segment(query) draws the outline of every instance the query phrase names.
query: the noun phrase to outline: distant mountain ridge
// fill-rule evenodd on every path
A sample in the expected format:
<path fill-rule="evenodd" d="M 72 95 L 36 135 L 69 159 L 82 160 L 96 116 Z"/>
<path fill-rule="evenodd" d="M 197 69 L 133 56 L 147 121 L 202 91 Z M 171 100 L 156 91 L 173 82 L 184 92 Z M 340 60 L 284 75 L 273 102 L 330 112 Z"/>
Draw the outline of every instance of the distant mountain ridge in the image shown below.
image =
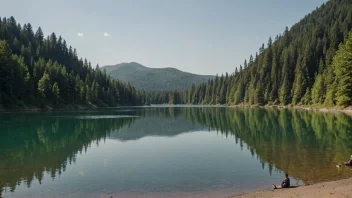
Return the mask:
<path fill-rule="evenodd" d="M 184 72 L 174 68 L 151 68 L 147 67 L 135 62 L 129 63 L 123 63 L 115 65 L 105 66 L 101 67 L 101 70 L 105 70 L 112 78 L 117 79 L 123 82 L 129 83 L 137 88 L 137 89 L 149 91 L 172 91 L 177 90 L 182 91 L 188 88 L 194 84 L 199 84 L 215 78 L 215 76 L 207 75 L 201 75 Z"/>

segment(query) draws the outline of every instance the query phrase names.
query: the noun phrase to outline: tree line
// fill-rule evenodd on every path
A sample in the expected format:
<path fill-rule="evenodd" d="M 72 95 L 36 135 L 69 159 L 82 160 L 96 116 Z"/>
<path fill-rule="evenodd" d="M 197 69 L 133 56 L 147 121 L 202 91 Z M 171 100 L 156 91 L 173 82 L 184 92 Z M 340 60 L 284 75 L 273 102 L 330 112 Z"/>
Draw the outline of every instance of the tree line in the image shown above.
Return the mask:
<path fill-rule="evenodd" d="M 184 102 L 182 97 L 183 93 L 180 91 L 176 91 L 178 90 L 174 91 L 143 91 L 142 94 L 142 102 L 145 104 L 183 104 Z"/>
<path fill-rule="evenodd" d="M 0 107 L 8 108 L 17 107 L 22 107 L 29 105 L 44 107 L 47 105 L 56 106 L 60 106 L 90 104 L 100 106 L 136 105 L 141 103 L 141 97 L 139 92 L 131 85 L 112 79 L 104 72 L 99 70 L 99 65 L 93 68 L 90 62 L 86 59 L 78 58 L 76 50 L 67 44 L 65 40 L 60 36 L 58 38 L 54 32 L 45 38 L 40 26 L 34 33 L 31 23 L 27 23 L 22 26 L 16 22 L 15 17 L 5 18 L 0 18 Z"/>

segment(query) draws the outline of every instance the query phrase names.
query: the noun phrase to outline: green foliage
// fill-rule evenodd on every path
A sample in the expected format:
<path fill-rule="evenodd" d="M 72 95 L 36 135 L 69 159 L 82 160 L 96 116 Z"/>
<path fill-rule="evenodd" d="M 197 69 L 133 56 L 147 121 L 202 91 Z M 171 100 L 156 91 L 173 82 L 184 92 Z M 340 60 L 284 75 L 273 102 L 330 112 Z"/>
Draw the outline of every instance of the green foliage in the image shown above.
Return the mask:
<path fill-rule="evenodd" d="M 0 41 L 0 93 L 3 92 L 5 92 L 8 87 L 8 81 L 12 80 L 13 78 L 12 64 L 11 57 L 12 51 L 6 41 Z"/>
<path fill-rule="evenodd" d="M 305 62 L 301 60 L 299 56 L 297 63 L 295 75 L 295 80 L 293 84 L 293 88 L 292 90 L 293 94 L 292 100 L 292 104 L 296 105 L 299 104 L 299 103 L 305 92 L 308 86 L 308 71 L 306 63 L 302 63 Z"/>
<path fill-rule="evenodd" d="M 56 81 L 52 88 L 52 91 L 54 99 L 56 104 L 58 104 L 58 101 L 60 97 L 60 92 L 58 84 L 57 85 Z"/>
<path fill-rule="evenodd" d="M 336 76 L 336 83 L 337 87 L 336 96 L 337 105 L 342 106 L 347 106 L 352 105 L 352 33 L 351 31 L 347 40 L 346 43 L 340 45 L 338 50 L 334 58 L 333 59 L 333 65 Z"/>
<path fill-rule="evenodd" d="M 333 106 L 337 104 L 343 106 L 348 106 L 352 105 L 352 65 L 351 61 L 352 45 L 352 38 L 345 41 L 347 33 L 351 31 L 352 25 L 352 2 L 349 0 L 330 0 L 306 16 L 299 22 L 290 28 L 286 28 L 282 35 L 277 35 L 273 43 L 270 37 L 267 46 L 261 45 L 258 53 L 254 56 L 251 55 L 249 60 L 244 69 L 237 70 L 231 75 L 225 78 L 224 76 L 218 77 L 206 83 L 190 87 L 183 93 L 184 97 L 183 102 L 189 104 L 209 104 L 244 104 L 255 105 L 278 104 L 287 105 L 291 104 L 296 105 L 308 105 L 312 104 L 319 105 Z M 337 52 L 339 44 L 345 42 Z M 213 90 L 205 94 L 204 90 Z"/>
<path fill-rule="evenodd" d="M 49 76 L 47 73 L 44 73 L 44 74 L 40 80 L 39 79 L 38 86 L 38 93 L 39 93 L 41 97 L 45 99 L 47 96 L 50 97 L 51 91 L 50 77 Z"/>
<path fill-rule="evenodd" d="M 323 104 L 325 99 L 325 94 L 326 89 L 324 83 L 324 76 L 320 74 L 319 73 L 315 80 L 315 82 L 312 88 L 312 103 L 315 104 Z"/>
<path fill-rule="evenodd" d="M 284 80 L 279 92 L 279 96 L 280 104 L 285 105 L 289 104 L 290 98 L 290 89 L 289 85 L 290 83 L 287 76 L 285 76 Z"/>
<path fill-rule="evenodd" d="M 91 103 L 100 106 L 135 105 L 141 104 L 141 97 L 140 92 L 130 85 L 114 80 L 98 69 L 93 69 L 90 62 L 78 58 L 76 51 L 70 46 L 68 47 L 65 40 L 60 36 L 58 37 L 53 33 L 45 39 L 40 26 L 34 35 L 31 24 L 24 24 L 23 27 L 16 23 L 14 17 L 0 19 L 0 93 L 2 96 L 0 102 L 6 108 L 21 107 L 25 104 L 40 106 L 50 103 L 57 105 L 60 103 L 67 105 L 72 104 L 84 104 Z M 9 98 L 14 98 L 11 100 L 6 100 Z"/>
<path fill-rule="evenodd" d="M 304 95 L 301 100 L 301 103 L 304 105 L 310 105 L 311 103 L 311 99 L 312 101 L 311 96 L 311 90 L 308 88 L 307 88 Z"/>
<path fill-rule="evenodd" d="M 332 84 L 328 85 L 326 96 L 324 103 L 324 105 L 331 107 L 332 106 L 336 105 L 336 101 L 335 97 L 336 91 L 336 82 L 335 82 Z"/>
<path fill-rule="evenodd" d="M 183 97 L 182 92 L 176 91 L 152 91 L 148 92 L 142 92 L 143 97 L 144 96 L 142 100 L 143 104 L 183 104 Z"/>

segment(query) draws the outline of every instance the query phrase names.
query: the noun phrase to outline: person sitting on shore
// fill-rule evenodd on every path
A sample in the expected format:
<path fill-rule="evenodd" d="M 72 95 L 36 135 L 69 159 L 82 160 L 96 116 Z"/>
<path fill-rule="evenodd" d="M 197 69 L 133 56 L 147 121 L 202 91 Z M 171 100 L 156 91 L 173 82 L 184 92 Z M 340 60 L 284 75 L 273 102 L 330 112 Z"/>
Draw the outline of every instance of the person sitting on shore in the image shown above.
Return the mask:
<path fill-rule="evenodd" d="M 345 162 L 344 163 L 345 166 L 352 166 L 352 154 L 351 157 L 349 161 Z"/>
<path fill-rule="evenodd" d="M 290 187 L 290 178 L 289 178 L 287 173 L 284 175 L 286 176 L 284 180 L 282 181 L 281 186 L 277 186 L 273 184 L 272 187 L 273 185 L 273 189 L 277 189 L 286 188 Z"/>

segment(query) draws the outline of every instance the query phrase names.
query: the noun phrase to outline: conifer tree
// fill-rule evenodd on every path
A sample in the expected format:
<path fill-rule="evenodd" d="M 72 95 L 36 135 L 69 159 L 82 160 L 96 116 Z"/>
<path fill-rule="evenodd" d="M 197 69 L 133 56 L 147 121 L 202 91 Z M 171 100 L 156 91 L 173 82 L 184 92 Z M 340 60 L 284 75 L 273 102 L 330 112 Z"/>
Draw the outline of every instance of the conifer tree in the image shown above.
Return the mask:
<path fill-rule="evenodd" d="M 54 99 L 56 105 L 58 104 L 60 96 L 60 91 L 57 83 L 55 83 L 52 88 L 53 98 L 54 96 L 53 100 Z"/>
<path fill-rule="evenodd" d="M 346 42 L 345 43 L 340 45 L 335 57 L 333 58 L 333 62 L 334 70 L 336 74 L 336 78 L 337 82 L 336 83 L 337 87 L 336 92 L 336 97 L 337 105 L 342 106 L 348 106 L 352 104 L 352 32 L 351 32 Z"/>
<path fill-rule="evenodd" d="M 308 72 L 306 60 L 299 57 L 297 61 L 297 64 L 295 74 L 295 78 L 292 91 L 292 104 L 297 105 L 300 101 L 303 96 L 306 93 L 306 89 L 308 88 Z"/>
<path fill-rule="evenodd" d="M 326 95 L 325 91 L 324 76 L 320 74 L 318 74 L 315 80 L 315 82 L 312 88 L 312 103 L 315 104 L 323 104 L 325 100 L 325 95 Z"/>
<path fill-rule="evenodd" d="M 40 80 L 39 79 L 38 86 L 38 92 L 43 99 L 49 98 L 49 97 L 51 93 L 51 87 L 49 74 L 45 73 L 44 74 Z"/>

